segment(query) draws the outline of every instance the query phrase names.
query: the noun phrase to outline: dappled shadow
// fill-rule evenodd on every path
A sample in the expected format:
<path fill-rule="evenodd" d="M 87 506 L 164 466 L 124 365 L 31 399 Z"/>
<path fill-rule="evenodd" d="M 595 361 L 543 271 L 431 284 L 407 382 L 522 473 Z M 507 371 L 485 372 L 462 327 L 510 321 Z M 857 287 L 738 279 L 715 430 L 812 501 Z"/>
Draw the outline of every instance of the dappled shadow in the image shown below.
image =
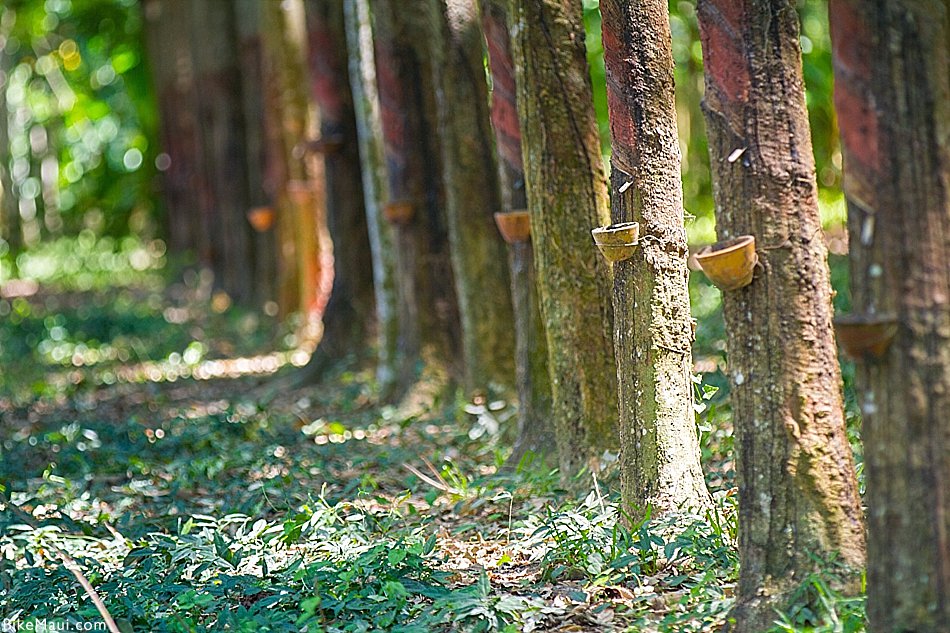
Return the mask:
<path fill-rule="evenodd" d="M 681 621 L 717 625 L 728 607 L 736 570 L 730 528 L 717 533 L 703 517 L 654 526 L 657 537 L 636 549 L 634 535 L 619 524 L 612 473 L 604 471 L 595 492 L 580 500 L 563 490 L 558 474 L 528 463 L 517 472 L 498 474 L 506 454 L 500 433 L 514 413 L 506 401 L 461 402 L 434 383 L 417 387 L 405 407 L 380 406 L 370 367 L 338 365 L 317 387 L 281 388 L 274 376 L 306 362 L 312 343 L 270 317 L 234 308 L 198 274 L 176 284 L 54 291 L 44 287 L 1 299 L 8 317 L 0 326 L 4 372 L 0 391 L 1 483 L 20 514 L 0 512 L 0 551 L 14 563 L 5 600 L 34 617 L 78 617 L 85 599 L 55 552 L 72 555 L 95 582 L 113 616 L 133 630 L 166 630 L 225 622 L 235 628 L 296 630 L 305 622 L 359 627 L 388 617 L 390 625 L 432 630 L 460 621 L 475 626 L 486 619 L 544 630 L 620 630 L 640 621 L 676 631 Z M 679 534 L 682 542 L 658 564 L 662 544 Z M 687 614 L 678 604 L 707 604 L 704 615 Z M 734 516 L 729 495 L 724 495 L 723 517 Z"/>

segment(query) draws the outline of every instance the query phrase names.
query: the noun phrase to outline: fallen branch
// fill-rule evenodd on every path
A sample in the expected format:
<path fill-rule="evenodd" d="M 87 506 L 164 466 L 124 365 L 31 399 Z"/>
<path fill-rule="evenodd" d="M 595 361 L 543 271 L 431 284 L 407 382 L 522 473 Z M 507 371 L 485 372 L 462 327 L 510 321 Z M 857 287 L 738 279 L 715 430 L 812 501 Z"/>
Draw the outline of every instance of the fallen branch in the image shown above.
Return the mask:
<path fill-rule="evenodd" d="M 121 633 L 112 616 L 98 593 L 82 572 L 79 564 L 69 554 L 52 544 L 47 542 L 46 547 L 61 559 L 64 567 L 71 572 L 80 584 L 86 594 L 92 601 L 105 622 L 110 633 Z M 14 504 L 6 501 L 6 503 L 0 503 L 0 507 L 8 508 L 26 523 L 35 529 L 39 527 L 32 516 Z"/>

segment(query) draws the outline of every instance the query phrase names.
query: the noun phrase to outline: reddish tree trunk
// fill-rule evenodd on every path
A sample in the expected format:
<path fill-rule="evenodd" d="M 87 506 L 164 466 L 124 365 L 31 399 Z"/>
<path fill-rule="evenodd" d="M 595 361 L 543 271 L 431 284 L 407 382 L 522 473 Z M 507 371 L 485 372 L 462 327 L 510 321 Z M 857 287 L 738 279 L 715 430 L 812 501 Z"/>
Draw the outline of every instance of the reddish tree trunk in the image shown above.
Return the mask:
<path fill-rule="evenodd" d="M 738 469 L 740 574 L 736 605 L 731 614 L 737 631 L 762 631 L 768 629 L 793 592 L 815 566 L 815 557 L 827 558 L 837 553 L 837 560 L 857 572 L 864 564 L 864 530 L 851 449 L 846 438 L 840 376 L 832 328 L 831 290 L 817 202 L 815 174 L 803 88 L 798 16 L 791 0 L 704 0 L 698 4 L 706 77 L 704 107 L 709 137 L 719 239 L 748 234 L 755 236 L 760 264 L 751 285 L 723 293 Z"/>
<path fill-rule="evenodd" d="M 691 341 L 692 335 L 688 287 L 687 251 L 674 94 L 672 44 L 666 0 L 602 0 L 601 7 L 612 147 L 611 164 L 611 219 L 613 223 L 638 222 L 640 239 L 632 258 L 614 263 L 614 326 L 619 388 L 622 499 L 632 516 L 643 516 L 649 506 L 657 512 L 704 508 L 710 501 L 700 463 L 693 397 Z"/>
<path fill-rule="evenodd" d="M 845 186 L 848 202 L 854 312 L 871 317 L 884 314 L 894 318 L 897 333 L 889 351 L 880 359 L 859 359 L 856 381 L 863 414 L 868 514 L 868 615 L 870 631 L 934 633 L 947 630 L 950 616 L 950 288 L 950 3 L 940 2 L 834 0 L 830 7 L 836 83 L 835 96 L 845 156 Z"/>
<path fill-rule="evenodd" d="M 331 240 L 334 271 L 332 291 L 323 316 L 324 327 L 321 342 L 304 372 L 310 380 L 318 379 L 328 364 L 364 350 L 373 306 L 372 268 L 365 264 L 369 248 L 353 102 L 346 64 L 346 38 L 342 0 L 308 0 L 306 5 L 309 49 L 308 62 L 312 95 L 320 110 L 321 129 L 319 141 L 310 143 L 310 150 L 322 154 L 325 165 L 327 220 Z"/>
<path fill-rule="evenodd" d="M 413 218 L 396 226 L 396 274 L 400 333 L 398 343 L 401 387 L 405 388 L 413 378 L 424 347 L 427 359 L 446 363 L 455 377 L 462 373 L 459 363 L 459 315 L 451 264 L 449 258 L 445 201 L 439 153 L 435 96 L 429 66 L 426 19 L 424 12 L 406 11 L 404 5 L 393 0 L 373 1 L 376 42 L 376 66 L 388 179 L 388 199 L 390 203 L 406 203 L 412 207 Z"/>

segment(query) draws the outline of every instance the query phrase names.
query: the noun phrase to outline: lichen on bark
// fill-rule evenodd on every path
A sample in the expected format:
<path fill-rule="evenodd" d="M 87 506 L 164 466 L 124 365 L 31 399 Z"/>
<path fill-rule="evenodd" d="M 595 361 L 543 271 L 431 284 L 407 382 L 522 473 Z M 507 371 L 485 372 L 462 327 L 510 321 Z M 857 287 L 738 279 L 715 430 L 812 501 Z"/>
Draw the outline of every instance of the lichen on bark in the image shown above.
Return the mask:
<path fill-rule="evenodd" d="M 570 0 L 514 0 L 510 3 L 512 56 L 516 70 L 517 98 L 531 227 L 542 312 L 546 330 L 553 401 L 552 411 L 562 472 L 568 476 L 609 450 L 617 452 L 616 426 L 617 410 L 609 271 L 592 243 L 590 229 L 608 222 L 607 193 L 587 63 L 581 5 Z"/>
<path fill-rule="evenodd" d="M 687 249 L 674 95 L 672 45 L 667 4 L 664 0 L 619 1 L 603 0 L 601 4 L 612 147 L 611 164 L 611 221 L 640 223 L 639 245 L 631 258 L 614 264 L 613 308 L 619 394 L 622 499 L 626 510 L 637 519 L 652 509 L 654 515 L 679 509 L 702 510 L 710 501 L 699 460 L 700 453 L 693 407 L 692 360 L 692 332 L 688 288 Z"/>

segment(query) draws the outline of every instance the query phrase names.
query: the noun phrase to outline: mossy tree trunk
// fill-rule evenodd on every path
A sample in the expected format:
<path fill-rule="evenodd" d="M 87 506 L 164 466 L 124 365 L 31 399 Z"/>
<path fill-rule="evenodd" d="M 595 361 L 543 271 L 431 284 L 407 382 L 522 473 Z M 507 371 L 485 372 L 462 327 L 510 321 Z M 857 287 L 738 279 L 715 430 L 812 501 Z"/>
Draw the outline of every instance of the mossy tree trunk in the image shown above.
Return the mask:
<path fill-rule="evenodd" d="M 363 351 L 373 312 L 373 287 L 372 268 L 365 265 L 369 247 L 355 116 L 347 66 L 343 0 L 307 0 L 307 15 L 309 79 L 313 98 L 320 110 L 320 139 L 310 143 L 310 150 L 323 155 L 326 183 L 326 212 L 331 244 L 322 245 L 328 251 L 332 245 L 333 268 L 333 286 L 323 317 L 323 333 L 320 343 L 303 372 L 303 377 L 310 381 L 318 380 L 329 365 L 349 355 L 358 355 Z"/>
<path fill-rule="evenodd" d="M 519 402 L 517 434 L 509 463 L 516 466 L 529 451 L 544 459 L 554 456 L 554 429 L 551 420 L 551 394 L 546 342 L 539 304 L 532 243 L 526 240 L 509 246 L 509 267 L 515 328 L 515 376 Z M 489 0 L 482 3 L 482 19 L 487 48 L 492 83 L 491 102 L 491 118 L 496 147 L 502 211 L 527 210 L 527 203 L 516 95 L 515 71 L 511 53 L 508 12 L 504 0 Z"/>
<path fill-rule="evenodd" d="M 863 413 L 868 515 L 868 568 L 867 583 L 869 631 L 933 633 L 946 630 L 950 619 L 950 237 L 950 3 L 946 2 L 835 0 L 830 6 L 836 82 L 835 97 L 844 148 L 854 311 L 860 314 L 891 314 L 897 318 L 897 335 L 883 359 L 859 362 L 856 383 Z"/>
<path fill-rule="evenodd" d="M 585 49 L 581 4 L 571 0 L 514 0 L 510 3 L 512 56 L 516 70 L 517 98 L 531 227 L 542 312 L 546 329 L 553 402 L 552 411 L 562 472 L 570 475 L 606 450 L 616 451 L 617 393 L 613 346 L 609 270 L 592 243 L 590 229 L 608 221 L 607 193 Z"/>
<path fill-rule="evenodd" d="M 815 557 L 827 558 L 837 553 L 837 561 L 858 570 L 864 563 L 864 530 L 851 449 L 846 438 L 839 369 L 832 330 L 831 290 L 818 209 L 814 166 L 804 94 L 798 18 L 791 0 L 704 0 L 698 4 L 706 76 L 705 111 L 709 138 L 719 239 L 751 234 L 756 238 L 760 268 L 750 286 L 723 293 L 738 465 L 740 578 L 732 615 L 736 631 L 760 631 L 768 629 L 792 592 L 815 567 Z"/>
<path fill-rule="evenodd" d="M 373 35 L 368 0 L 344 0 L 350 82 L 352 91 L 363 187 L 363 196 L 371 255 L 377 334 L 377 380 L 382 394 L 391 393 L 395 387 L 398 369 L 396 365 L 399 332 L 394 229 L 382 220 L 381 211 L 387 200 L 385 153 L 382 129 L 382 121 L 377 91 Z"/>
<path fill-rule="evenodd" d="M 612 146 L 611 165 L 611 221 L 640 223 L 639 246 L 631 258 L 615 263 L 613 299 L 621 446 L 622 503 L 633 517 L 644 516 L 649 505 L 655 513 L 683 509 L 700 510 L 710 503 L 702 471 L 693 403 L 691 342 L 693 338 L 688 289 L 687 251 L 674 94 L 672 44 L 666 0 L 601 0 L 601 13 Z"/>
<path fill-rule="evenodd" d="M 484 66 L 482 33 L 476 0 L 429 0 L 430 55 L 435 89 L 445 193 L 448 235 L 460 316 L 465 386 L 467 391 L 485 391 L 488 387 L 509 388 L 515 383 L 512 356 L 514 337 L 512 304 L 508 298 L 509 280 L 504 242 L 499 238 L 492 216 L 501 208 L 497 169 L 493 152 L 487 81 Z"/>
<path fill-rule="evenodd" d="M 399 316 L 399 387 L 404 390 L 413 382 L 419 361 L 445 363 L 453 377 L 461 374 L 459 339 L 459 311 L 450 259 L 435 98 L 429 49 L 431 44 L 426 11 L 408 11 L 403 3 L 392 0 L 375 0 L 371 4 L 374 18 L 377 85 L 381 108 L 388 180 L 389 203 L 409 203 L 415 211 L 412 219 L 396 227 L 396 261 Z"/>

